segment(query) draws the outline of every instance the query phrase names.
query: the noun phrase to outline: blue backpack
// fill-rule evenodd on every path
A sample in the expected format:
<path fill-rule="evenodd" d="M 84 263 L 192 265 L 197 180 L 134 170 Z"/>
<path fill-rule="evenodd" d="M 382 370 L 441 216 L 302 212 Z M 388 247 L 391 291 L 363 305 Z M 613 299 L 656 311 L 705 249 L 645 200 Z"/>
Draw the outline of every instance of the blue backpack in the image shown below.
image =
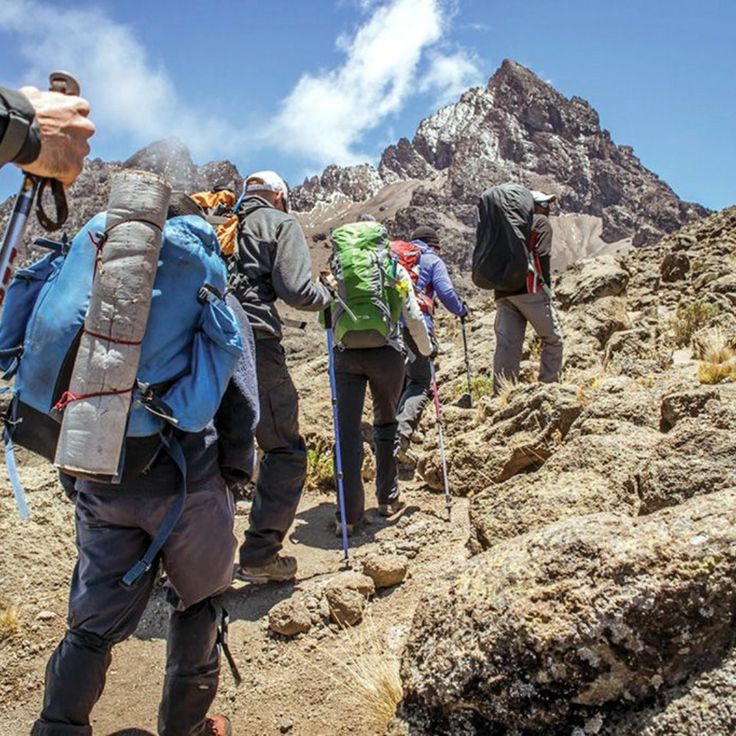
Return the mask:
<path fill-rule="evenodd" d="M 142 344 L 137 384 L 130 409 L 124 454 L 144 458 L 140 468 L 126 466 L 126 473 L 137 474 L 156 456 L 163 442 L 182 472 L 182 486 L 164 527 L 173 526 L 183 506 L 186 483 L 186 464 L 171 427 L 188 432 L 200 432 L 214 417 L 243 348 L 238 322 L 224 300 L 227 274 L 214 229 L 199 216 L 181 216 L 166 220 L 148 322 Z M 9 288 L 0 322 L 0 367 L 6 380 L 14 377 L 13 396 L 6 416 L 5 439 L 8 470 L 22 517 L 29 514 L 18 478 L 12 449 L 14 442 L 53 461 L 65 402 L 75 399 L 67 391 L 91 294 L 97 251 L 95 244 L 105 228 L 106 216 L 103 212 L 90 220 L 67 247 L 59 243 L 50 253 L 27 268 L 17 271 Z M 160 548 L 169 532 L 163 528 L 157 536 Z M 137 564 L 152 564 L 157 548 L 148 560 Z"/>

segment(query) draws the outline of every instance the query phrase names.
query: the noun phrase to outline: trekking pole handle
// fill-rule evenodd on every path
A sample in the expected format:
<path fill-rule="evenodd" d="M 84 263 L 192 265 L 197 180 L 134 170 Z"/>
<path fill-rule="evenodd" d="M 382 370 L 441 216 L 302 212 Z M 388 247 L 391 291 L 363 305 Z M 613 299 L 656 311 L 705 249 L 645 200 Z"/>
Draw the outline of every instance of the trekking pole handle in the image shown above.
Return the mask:
<path fill-rule="evenodd" d="M 78 96 L 82 93 L 79 83 L 74 76 L 64 71 L 54 71 L 49 76 L 49 91 L 56 92 L 67 95 Z"/>

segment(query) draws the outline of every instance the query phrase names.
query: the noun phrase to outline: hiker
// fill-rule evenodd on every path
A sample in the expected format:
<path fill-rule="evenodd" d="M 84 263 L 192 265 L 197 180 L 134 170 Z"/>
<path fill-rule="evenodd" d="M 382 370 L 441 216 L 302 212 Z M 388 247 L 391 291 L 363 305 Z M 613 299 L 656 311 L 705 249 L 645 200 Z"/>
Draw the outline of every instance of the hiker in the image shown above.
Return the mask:
<path fill-rule="evenodd" d="M 89 104 L 84 98 L 50 91 L 42 91 L 26 85 L 17 91 L 0 86 L 0 167 L 9 162 L 14 163 L 27 173 L 41 177 L 56 179 L 68 187 L 81 173 L 84 159 L 90 150 L 88 139 L 95 133 L 95 126 L 89 118 Z"/>
<path fill-rule="evenodd" d="M 420 225 L 410 235 L 410 245 L 419 250 L 418 263 L 413 267 L 416 277 L 414 284 L 429 332 L 433 336 L 433 325 L 434 297 L 438 299 L 447 310 L 457 317 L 464 318 L 468 315 L 468 307 L 457 295 L 444 262 L 441 257 L 441 246 L 438 232 L 430 226 Z M 405 386 L 399 402 L 398 417 L 398 457 L 404 463 L 416 463 L 416 458 L 410 449 L 411 437 L 419 423 L 423 412 L 432 397 L 430 358 L 420 355 L 410 332 L 405 326 L 403 330 L 403 338 L 408 350 Z M 403 253 L 405 244 L 399 242 L 392 245 L 395 252 Z"/>
<path fill-rule="evenodd" d="M 370 387 L 373 409 L 373 435 L 376 463 L 376 491 L 379 515 L 391 517 L 403 508 L 398 483 L 398 469 L 395 451 L 397 427 L 396 410 L 404 381 L 404 350 L 401 340 L 400 321 L 402 317 L 415 350 L 424 357 L 432 353 L 432 343 L 408 273 L 390 254 L 385 228 L 377 222 L 365 221 L 337 228 L 332 235 L 334 251 L 330 264 L 338 286 L 338 292 L 348 309 L 355 312 L 353 316 L 339 303 L 332 307 L 336 347 L 333 351 L 336 385 L 337 404 L 347 530 L 349 536 L 364 520 L 365 499 L 362 477 L 363 444 L 361 423 L 366 387 Z M 373 289 L 373 300 L 367 306 L 364 296 L 371 286 L 383 282 L 383 289 Z M 370 254 L 363 262 L 369 264 L 362 270 L 356 251 Z M 335 531 L 339 537 L 343 531 L 339 517 Z"/>
<path fill-rule="evenodd" d="M 531 235 L 527 246 L 531 260 L 531 265 L 524 285 L 516 291 L 495 290 L 496 312 L 495 322 L 496 348 L 494 359 L 494 394 L 498 394 L 503 381 L 515 383 L 518 377 L 527 322 L 531 324 L 542 342 L 542 350 L 538 380 L 545 383 L 559 381 L 562 366 L 563 350 L 562 332 L 552 302 L 550 267 L 553 232 L 549 219 L 550 206 L 557 196 L 537 191 L 531 191 L 534 207 Z"/>
<path fill-rule="evenodd" d="M 236 213 L 240 221 L 236 250 L 230 261 L 230 287 L 247 315 L 254 332 L 260 406 L 260 419 L 256 432 L 258 445 L 263 454 L 259 469 L 248 529 L 239 553 L 238 578 L 253 583 L 290 580 L 296 575 L 297 561 L 293 556 L 279 555 L 283 540 L 294 519 L 306 477 L 307 460 L 306 445 L 299 432 L 298 415 L 298 395 L 289 373 L 282 344 L 282 323 L 275 304 L 277 298 L 300 310 L 320 311 L 330 303 L 331 296 L 327 287 L 311 280 L 311 262 L 307 242 L 297 219 L 289 213 L 289 190 L 282 178 L 273 171 L 259 171 L 248 176 L 244 183 L 244 197 Z"/>
<path fill-rule="evenodd" d="M 201 431 L 174 431 L 186 472 L 186 492 L 181 513 L 151 566 L 143 568 L 137 581 L 126 586 L 125 580 L 155 536 L 159 535 L 180 496 L 183 473 L 174 453 L 168 454 L 160 437 L 128 437 L 120 483 L 113 484 L 77 479 L 74 485 L 78 558 L 71 582 L 67 632 L 48 662 L 42 712 L 32 729 L 32 736 L 90 736 L 90 713 L 103 691 L 114 645 L 133 635 L 159 577 L 159 562 L 167 576 L 167 599 L 172 606 L 167 639 L 166 673 L 158 717 L 158 732 L 164 736 L 231 736 L 232 730 L 227 717 L 206 714 L 215 696 L 219 680 L 218 613 L 213 599 L 230 586 L 236 539 L 233 533 L 234 503 L 227 486 L 248 479 L 254 466 L 254 433 L 258 409 L 255 381 L 255 364 L 248 321 L 234 298 L 227 302 L 233 312 L 229 314 L 218 296 L 219 306 L 237 336 L 236 318 L 243 347 L 217 411 Z M 163 236 L 188 243 L 206 236 L 209 254 L 216 245 L 215 233 L 197 217 L 178 218 L 176 225 Z M 198 330 L 199 317 L 209 306 L 195 290 L 191 300 L 182 294 L 182 319 L 190 320 L 192 333 Z M 201 212 L 187 196 L 172 194 L 168 217 Z M 203 393 L 213 384 L 209 366 L 200 365 L 198 371 Z M 86 229 L 72 245 L 89 248 L 90 229 Z M 162 355 L 161 340 L 144 341 L 155 355 Z M 199 393 L 187 390 L 186 407 L 195 406 Z M 217 255 L 222 285 L 224 290 L 227 274 Z M 202 260 L 193 279 L 209 272 Z M 182 260 L 178 260 L 174 278 L 182 279 Z M 186 338 L 187 327 L 171 339 Z M 172 357 L 180 363 L 188 351 Z M 216 345 L 206 354 L 215 360 Z"/>

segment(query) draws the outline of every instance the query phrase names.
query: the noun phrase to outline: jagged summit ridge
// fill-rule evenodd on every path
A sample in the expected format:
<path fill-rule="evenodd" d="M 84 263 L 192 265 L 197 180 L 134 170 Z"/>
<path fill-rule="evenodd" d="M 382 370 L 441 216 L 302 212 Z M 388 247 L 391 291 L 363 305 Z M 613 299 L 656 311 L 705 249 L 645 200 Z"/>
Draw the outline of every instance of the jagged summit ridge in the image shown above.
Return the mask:
<path fill-rule="evenodd" d="M 454 215 L 461 223 L 473 220 L 465 206 L 474 205 L 479 192 L 491 185 L 512 179 L 557 193 L 563 212 L 591 215 L 602 219 L 602 240 L 611 242 L 630 237 L 634 245 L 648 244 L 707 212 L 701 206 L 681 201 L 669 186 L 642 165 L 630 146 L 616 146 L 607 130 L 601 129 L 598 113 L 581 97 L 566 97 L 518 63 L 506 59 L 485 87 L 471 88 L 455 102 L 420 122 L 412 141 L 404 138 L 384 150 L 377 169 L 371 166 L 328 167 L 321 177 L 312 177 L 296 190 L 294 200 L 299 209 L 308 210 L 337 190 L 357 201 L 366 201 L 377 193 L 378 181 L 386 185 L 402 180 L 436 180 L 444 174 L 445 179 L 435 202 L 443 212 Z"/>

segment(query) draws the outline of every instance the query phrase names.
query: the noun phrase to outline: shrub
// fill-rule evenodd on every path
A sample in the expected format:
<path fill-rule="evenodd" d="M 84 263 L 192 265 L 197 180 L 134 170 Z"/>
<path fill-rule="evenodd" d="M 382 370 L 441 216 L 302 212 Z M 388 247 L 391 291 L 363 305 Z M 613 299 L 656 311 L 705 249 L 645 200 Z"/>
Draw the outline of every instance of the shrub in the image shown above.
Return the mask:
<path fill-rule="evenodd" d="M 698 329 L 706 325 L 719 311 L 716 305 L 700 301 L 696 301 L 686 304 L 679 304 L 676 315 L 671 321 L 670 325 L 673 331 L 676 344 L 681 346 L 685 346 L 689 344 L 694 333 Z"/>
<path fill-rule="evenodd" d="M 736 364 L 732 363 L 722 363 L 700 362 L 698 369 L 698 378 L 701 384 L 715 384 L 725 382 L 736 381 Z"/>
<path fill-rule="evenodd" d="M 334 486 L 334 472 L 332 446 L 331 441 L 320 437 L 310 439 L 310 445 L 307 450 L 307 473 L 305 484 L 305 491 L 332 491 Z"/>

